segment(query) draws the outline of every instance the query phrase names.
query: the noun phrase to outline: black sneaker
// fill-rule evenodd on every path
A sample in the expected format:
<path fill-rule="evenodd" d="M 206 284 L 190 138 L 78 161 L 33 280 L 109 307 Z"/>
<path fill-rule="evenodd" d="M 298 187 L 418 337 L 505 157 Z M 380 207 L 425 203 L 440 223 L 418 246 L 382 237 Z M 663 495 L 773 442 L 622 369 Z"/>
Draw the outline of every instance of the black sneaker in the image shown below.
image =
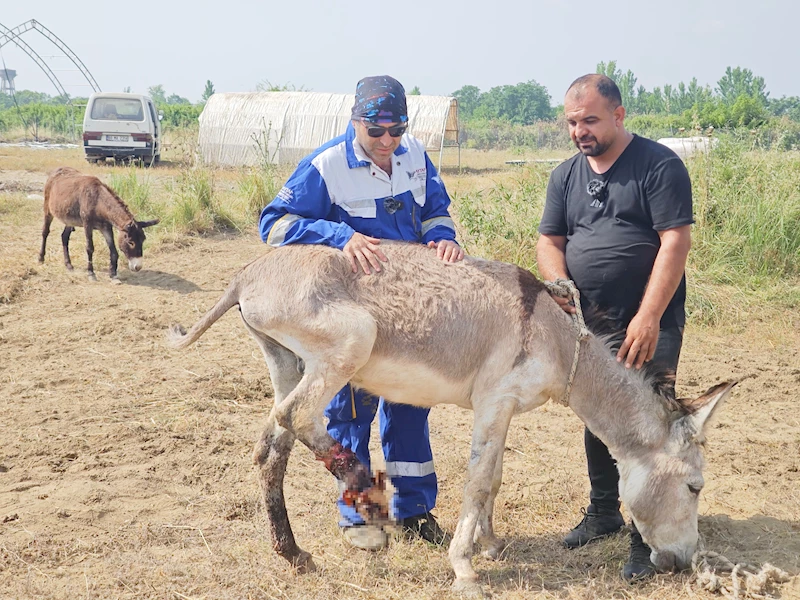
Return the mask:
<path fill-rule="evenodd" d="M 632 525 L 631 532 L 630 554 L 628 561 L 623 567 L 622 578 L 627 581 L 632 582 L 646 579 L 655 575 L 655 568 L 650 560 L 651 550 L 649 546 L 645 544 L 640 534 L 636 528 Z"/>
<path fill-rule="evenodd" d="M 419 537 L 432 544 L 448 547 L 452 536 L 440 527 L 434 517 L 429 511 L 420 515 L 405 518 L 401 520 L 401 526 L 402 530 L 407 537 Z"/>
<path fill-rule="evenodd" d="M 581 522 L 567 534 L 563 541 L 566 547 L 572 549 L 583 546 L 593 541 L 613 534 L 621 530 L 624 526 L 624 520 L 618 509 L 599 509 L 590 504 L 587 509 L 581 509 L 584 516 Z"/>

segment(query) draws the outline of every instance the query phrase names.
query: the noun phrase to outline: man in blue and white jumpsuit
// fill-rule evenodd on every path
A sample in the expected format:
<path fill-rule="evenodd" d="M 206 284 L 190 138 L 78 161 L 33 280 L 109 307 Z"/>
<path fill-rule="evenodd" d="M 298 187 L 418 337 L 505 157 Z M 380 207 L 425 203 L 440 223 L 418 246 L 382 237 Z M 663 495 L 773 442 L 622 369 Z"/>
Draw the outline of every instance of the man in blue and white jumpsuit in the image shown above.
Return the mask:
<path fill-rule="evenodd" d="M 457 262 L 465 255 L 455 240 L 455 229 L 448 211 L 450 199 L 421 142 L 405 132 L 408 121 L 404 86 L 389 76 L 363 78 L 357 86 L 352 118 L 345 133 L 323 145 L 302 161 L 277 196 L 260 214 L 260 234 L 263 241 L 275 247 L 293 243 L 322 244 L 341 249 L 350 260 L 353 271 L 381 271 L 380 263 L 387 260 L 380 248 L 380 239 L 414 241 L 434 247 L 442 261 Z M 437 495 L 437 481 L 432 458 L 427 421 L 429 410 L 400 404 L 392 404 L 348 385 L 337 394 L 325 410 L 330 436 L 352 451 L 365 466 L 370 466 L 369 448 L 370 426 L 377 411 L 381 411 L 380 431 L 387 472 L 396 491 L 392 509 L 407 534 L 417 535 L 433 543 L 444 543 L 447 538 L 431 514 Z M 374 550 L 387 546 L 388 536 L 380 527 L 366 524 L 356 511 L 339 499 L 340 525 L 347 540 L 355 547 Z"/>

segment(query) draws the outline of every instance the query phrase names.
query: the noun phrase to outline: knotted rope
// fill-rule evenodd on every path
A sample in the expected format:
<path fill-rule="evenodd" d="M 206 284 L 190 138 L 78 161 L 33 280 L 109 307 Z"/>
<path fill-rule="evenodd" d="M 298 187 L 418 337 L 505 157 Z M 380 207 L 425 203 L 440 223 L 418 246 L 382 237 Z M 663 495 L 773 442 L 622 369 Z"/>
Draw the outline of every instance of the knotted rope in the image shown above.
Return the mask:
<path fill-rule="evenodd" d="M 581 342 L 589 337 L 590 333 L 585 323 L 580 301 L 580 293 L 573 281 L 568 279 L 559 278 L 554 281 L 545 281 L 544 283 L 551 295 L 570 299 L 572 305 L 576 308 L 576 312 L 571 315 L 577 330 L 577 337 L 575 351 L 573 361 L 564 394 L 558 401 L 564 405 L 568 405 L 569 398 L 577 369 L 579 359 Z"/>
<path fill-rule="evenodd" d="M 696 576 L 696 582 L 700 589 L 714 593 L 719 593 L 729 600 L 740 600 L 748 598 L 759 599 L 770 598 L 766 593 L 770 584 L 778 584 L 787 582 L 791 579 L 788 573 L 768 563 L 764 563 L 761 568 L 745 563 L 734 563 L 724 556 L 716 552 L 702 550 L 695 553 L 692 559 L 692 569 Z M 720 573 L 731 573 L 731 583 L 727 585 Z"/>

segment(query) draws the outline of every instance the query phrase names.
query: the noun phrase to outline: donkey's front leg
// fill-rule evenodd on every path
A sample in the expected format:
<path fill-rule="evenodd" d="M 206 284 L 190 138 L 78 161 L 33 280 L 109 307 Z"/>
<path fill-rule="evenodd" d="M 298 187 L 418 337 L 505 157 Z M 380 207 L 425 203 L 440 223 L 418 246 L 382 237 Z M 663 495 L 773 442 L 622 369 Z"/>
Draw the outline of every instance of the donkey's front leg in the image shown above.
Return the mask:
<path fill-rule="evenodd" d="M 484 595 L 472 565 L 472 544 L 477 524 L 489 507 L 489 502 L 493 500 L 492 488 L 498 463 L 503 452 L 507 430 L 514 411 L 515 402 L 503 402 L 497 398 L 489 401 L 475 403 L 475 418 L 470 459 L 461 514 L 449 551 L 449 557 L 456 576 L 453 589 L 456 593 L 477 597 Z"/>
<path fill-rule="evenodd" d="M 107 244 L 109 251 L 110 259 L 109 274 L 112 281 L 118 281 L 117 277 L 118 261 L 119 255 L 114 241 L 112 225 L 102 226 L 100 230 Z"/>
<path fill-rule="evenodd" d="M 88 278 L 92 281 L 97 281 L 93 266 L 93 254 L 94 250 L 93 239 L 93 227 L 87 223 L 84 227 L 86 242 L 86 248 L 88 263 L 87 272 L 88 270 Z"/>
<path fill-rule="evenodd" d="M 474 537 L 474 541 L 480 544 L 483 549 L 483 555 L 495 560 L 498 559 L 505 547 L 505 543 L 495 535 L 493 528 L 493 511 L 495 500 L 500 488 L 502 481 L 503 462 L 506 436 L 504 433 L 501 443 L 501 450 L 497 459 L 494 470 L 489 498 L 486 503 L 484 510 L 479 517 Z"/>

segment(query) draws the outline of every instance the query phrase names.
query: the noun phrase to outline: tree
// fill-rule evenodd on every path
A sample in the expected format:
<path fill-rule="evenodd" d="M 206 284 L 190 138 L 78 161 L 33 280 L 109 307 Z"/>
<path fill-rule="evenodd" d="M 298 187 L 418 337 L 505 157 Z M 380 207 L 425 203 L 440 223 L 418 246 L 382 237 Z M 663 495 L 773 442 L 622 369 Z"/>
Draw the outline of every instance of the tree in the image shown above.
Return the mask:
<path fill-rule="evenodd" d="M 717 91 L 721 98 L 726 104 L 731 105 L 735 103 L 741 95 L 745 95 L 755 99 L 765 108 L 768 103 L 768 92 L 765 91 L 765 83 L 764 78 L 755 76 L 751 70 L 745 68 L 737 67 L 733 69 L 729 66 L 726 70 L 725 75 L 717 82 Z"/>
<path fill-rule="evenodd" d="M 602 62 L 598 63 L 596 67 L 596 74 L 606 75 L 617 83 L 622 76 L 622 72 L 616 68 L 618 63 L 615 61 L 609 61 L 608 63 Z"/>
<path fill-rule="evenodd" d="M 615 81 L 619 87 L 623 106 L 628 110 L 633 112 L 637 111 L 638 107 L 636 92 L 636 87 L 637 79 L 632 71 L 628 70 L 624 75 L 620 75 L 619 79 Z"/>
<path fill-rule="evenodd" d="M 730 111 L 731 121 L 734 126 L 749 127 L 756 127 L 762 125 L 766 119 L 767 113 L 759 98 L 754 97 L 747 94 L 741 94 L 731 106 Z"/>
<path fill-rule="evenodd" d="M 608 76 L 616 83 L 619 89 L 623 106 L 630 112 L 639 112 L 640 108 L 637 101 L 636 87 L 637 79 L 633 72 L 630 70 L 623 74 L 621 69 L 617 69 L 617 61 L 609 61 L 608 63 L 602 62 L 598 63 L 596 67 L 596 73 Z"/>
<path fill-rule="evenodd" d="M 210 80 L 207 80 L 204 91 L 202 95 L 202 103 L 206 103 L 211 96 L 215 93 L 215 90 L 213 84 Z"/>
<path fill-rule="evenodd" d="M 772 114 L 779 117 L 785 116 L 796 121 L 800 121 L 800 97 L 795 96 L 789 97 L 784 96 L 779 99 L 771 99 L 769 103 L 769 109 Z"/>
<path fill-rule="evenodd" d="M 545 87 L 533 80 L 513 85 L 498 86 L 481 95 L 478 108 L 472 113 L 474 117 L 505 120 L 515 124 L 529 125 L 538 120 L 549 119 L 553 116 L 550 101 L 550 96 Z"/>
<path fill-rule="evenodd" d="M 148 94 L 156 104 L 165 104 L 167 103 L 165 90 L 162 84 L 157 84 L 159 85 L 152 86 L 148 88 Z"/>
<path fill-rule="evenodd" d="M 408 94 L 409 95 L 421 95 L 421 92 L 419 87 L 418 86 L 414 86 Z"/>
<path fill-rule="evenodd" d="M 462 120 L 469 120 L 472 116 L 475 110 L 479 105 L 481 93 L 478 87 L 471 85 L 466 85 L 450 94 L 458 100 L 459 115 Z"/>
<path fill-rule="evenodd" d="M 176 105 L 191 104 L 191 102 L 186 98 L 180 96 L 176 94 L 172 94 L 166 98 L 166 104 L 172 105 Z"/>

